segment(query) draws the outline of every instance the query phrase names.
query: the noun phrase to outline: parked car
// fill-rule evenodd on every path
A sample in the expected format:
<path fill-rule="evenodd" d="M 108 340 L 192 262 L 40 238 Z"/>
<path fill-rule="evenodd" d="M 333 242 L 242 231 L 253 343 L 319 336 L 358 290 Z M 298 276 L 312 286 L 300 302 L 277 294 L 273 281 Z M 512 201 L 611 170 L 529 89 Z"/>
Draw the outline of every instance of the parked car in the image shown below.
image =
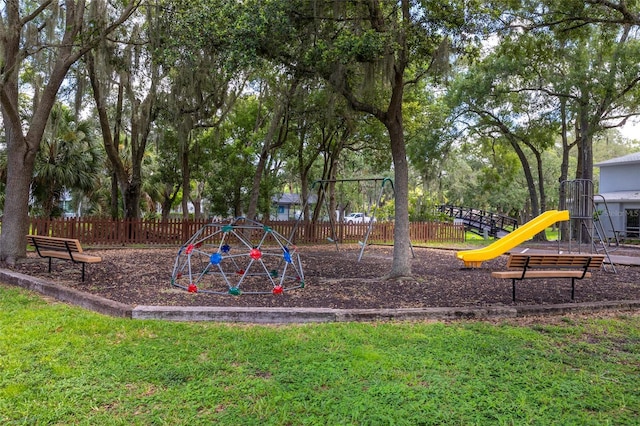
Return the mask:
<path fill-rule="evenodd" d="M 364 214 L 365 213 L 359 212 L 355 212 L 349 214 L 344 217 L 344 222 L 348 224 L 359 223 L 369 223 L 372 219 Z"/>

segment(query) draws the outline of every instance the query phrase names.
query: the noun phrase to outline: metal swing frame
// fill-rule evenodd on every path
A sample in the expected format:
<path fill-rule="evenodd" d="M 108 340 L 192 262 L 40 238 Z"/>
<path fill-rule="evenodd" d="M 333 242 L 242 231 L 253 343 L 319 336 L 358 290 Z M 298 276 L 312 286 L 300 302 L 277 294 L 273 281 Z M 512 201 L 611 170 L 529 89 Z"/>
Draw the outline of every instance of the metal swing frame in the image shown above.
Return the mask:
<path fill-rule="evenodd" d="M 391 178 L 383 177 L 372 177 L 368 178 L 327 179 L 315 180 L 310 187 L 309 194 L 303 206 L 302 211 L 304 212 L 309 204 L 309 200 L 313 193 L 314 188 L 319 185 L 318 197 L 322 194 L 326 194 L 327 184 L 334 183 L 356 182 L 359 184 L 362 182 L 381 182 L 377 196 L 376 202 L 373 209 L 370 220 L 361 245 L 358 261 L 360 261 L 362 257 L 373 227 L 376 213 L 384 193 L 385 185 L 389 184 L 395 199 L 395 188 Z M 329 217 L 331 228 L 331 238 L 328 239 L 335 244 L 336 251 L 339 251 L 338 239 L 336 233 L 336 219 L 334 213 L 329 211 L 329 206 L 325 205 L 329 213 Z M 303 217 L 302 213 L 297 219 L 290 236 L 289 239 L 291 242 Z M 328 199 L 325 195 L 324 200 L 328 204 Z M 413 246 L 411 248 L 413 254 Z"/>

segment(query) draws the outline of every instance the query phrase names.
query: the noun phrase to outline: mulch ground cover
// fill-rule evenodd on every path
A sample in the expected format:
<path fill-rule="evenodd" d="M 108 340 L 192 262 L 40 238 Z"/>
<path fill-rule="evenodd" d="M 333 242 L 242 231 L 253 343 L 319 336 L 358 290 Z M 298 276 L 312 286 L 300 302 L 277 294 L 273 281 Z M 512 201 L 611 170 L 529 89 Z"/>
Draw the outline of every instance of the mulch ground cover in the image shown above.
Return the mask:
<path fill-rule="evenodd" d="M 491 271 L 505 269 L 507 256 L 503 256 L 484 262 L 480 268 L 468 269 L 455 256 L 455 250 L 414 247 L 415 256 L 411 259 L 413 276 L 402 280 L 391 280 L 384 278 L 391 268 L 393 247 L 368 246 L 359 262 L 359 247 L 341 246 L 338 252 L 334 246 L 321 246 L 303 246 L 298 248 L 304 275 L 304 288 L 287 290 L 282 294 L 243 294 L 236 296 L 228 294 L 190 293 L 170 283 L 178 248 L 125 248 L 93 250 L 88 251 L 103 258 L 102 263 L 86 265 L 86 281 L 81 283 L 81 267 L 67 261 L 54 261 L 52 273 L 48 272 L 47 260 L 39 258 L 33 252 L 17 265 L 9 269 L 130 305 L 245 307 L 394 308 L 455 307 L 475 307 L 570 303 L 571 279 L 530 279 L 517 283 L 517 301 L 512 303 L 510 280 L 491 278 Z M 594 272 L 592 277 L 576 282 L 575 302 L 593 302 L 640 299 L 640 267 L 616 265 L 617 273 L 600 270 Z M 621 254 L 640 257 L 640 248 L 632 248 Z M 270 292 L 272 285 L 266 277 L 262 283 L 246 285 L 263 285 L 265 291 Z M 219 289 L 224 293 L 227 289 L 223 286 Z"/>

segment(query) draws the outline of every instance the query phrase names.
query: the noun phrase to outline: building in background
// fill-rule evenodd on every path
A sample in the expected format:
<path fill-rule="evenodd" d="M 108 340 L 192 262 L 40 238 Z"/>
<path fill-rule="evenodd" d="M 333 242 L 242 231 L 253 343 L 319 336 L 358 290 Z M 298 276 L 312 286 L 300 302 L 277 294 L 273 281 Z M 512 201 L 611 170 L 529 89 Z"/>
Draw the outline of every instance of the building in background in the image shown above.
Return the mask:
<path fill-rule="evenodd" d="M 304 203 L 299 194 L 295 193 L 285 193 L 272 197 L 272 202 L 275 208 L 275 212 L 272 215 L 271 220 L 297 220 L 300 216 L 304 207 Z M 309 196 L 308 204 L 312 205 L 316 203 L 317 197 L 313 194 Z"/>
<path fill-rule="evenodd" d="M 640 152 L 638 152 L 598 163 L 594 165 L 600 168 L 599 189 L 599 194 L 594 197 L 597 212 L 602 215 L 608 214 L 611 220 L 601 220 L 608 237 L 616 233 L 621 237 L 627 239 L 640 239 Z"/>

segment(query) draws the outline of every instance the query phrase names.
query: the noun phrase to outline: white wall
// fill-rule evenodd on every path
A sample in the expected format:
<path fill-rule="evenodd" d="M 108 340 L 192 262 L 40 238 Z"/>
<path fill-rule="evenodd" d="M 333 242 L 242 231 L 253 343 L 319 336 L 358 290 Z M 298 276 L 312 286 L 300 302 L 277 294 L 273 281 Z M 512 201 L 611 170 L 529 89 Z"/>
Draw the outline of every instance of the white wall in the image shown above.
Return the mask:
<path fill-rule="evenodd" d="M 617 231 L 620 235 L 624 236 L 627 227 L 626 220 L 627 220 L 626 213 L 626 209 L 640 209 L 640 202 L 633 202 L 629 201 L 625 202 L 607 202 L 607 206 L 605 209 L 604 203 L 596 201 L 596 209 L 601 212 L 600 221 L 605 231 L 606 237 L 612 238 L 614 235 L 613 230 Z M 607 216 L 607 208 L 609 213 Z"/>
<path fill-rule="evenodd" d="M 607 238 L 611 238 L 615 235 L 613 231 L 622 231 L 625 225 L 624 210 L 621 210 L 622 204 L 620 203 L 612 203 L 608 202 L 606 208 L 604 204 L 596 201 L 596 209 L 600 214 L 600 222 L 604 229 L 605 235 Z M 609 213 L 607 216 L 607 208 Z"/>
<path fill-rule="evenodd" d="M 600 180 L 599 193 L 606 193 L 620 191 L 640 190 L 640 164 L 629 164 L 627 165 L 603 166 L 600 169 Z"/>

